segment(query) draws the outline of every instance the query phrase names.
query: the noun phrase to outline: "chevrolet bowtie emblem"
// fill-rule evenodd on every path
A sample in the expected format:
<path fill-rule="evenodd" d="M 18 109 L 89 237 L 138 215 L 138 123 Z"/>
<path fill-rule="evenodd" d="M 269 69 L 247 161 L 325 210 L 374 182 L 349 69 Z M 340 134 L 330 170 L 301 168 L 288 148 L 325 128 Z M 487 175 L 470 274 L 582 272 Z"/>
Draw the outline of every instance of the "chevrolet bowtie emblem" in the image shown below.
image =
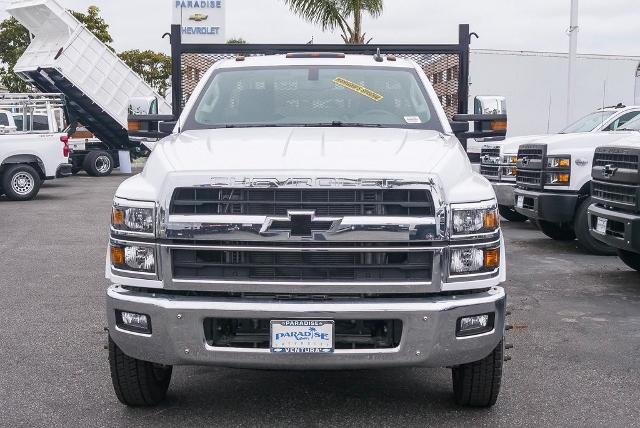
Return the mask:
<path fill-rule="evenodd" d="M 603 176 L 607 178 L 609 178 L 615 175 L 618 169 L 609 164 L 606 164 L 602 172 Z"/>
<path fill-rule="evenodd" d="M 292 210 L 288 212 L 286 217 L 267 217 L 260 231 L 261 234 L 267 234 L 270 232 L 289 232 L 289 237 L 307 238 L 311 238 L 314 232 L 326 232 L 335 226 L 341 219 L 339 218 L 323 218 L 315 216 L 315 211 L 294 211 Z"/>
<path fill-rule="evenodd" d="M 208 15 L 200 14 L 201 13 L 197 13 L 195 14 L 190 16 L 189 19 L 190 20 L 198 22 L 204 21 L 208 19 Z"/>

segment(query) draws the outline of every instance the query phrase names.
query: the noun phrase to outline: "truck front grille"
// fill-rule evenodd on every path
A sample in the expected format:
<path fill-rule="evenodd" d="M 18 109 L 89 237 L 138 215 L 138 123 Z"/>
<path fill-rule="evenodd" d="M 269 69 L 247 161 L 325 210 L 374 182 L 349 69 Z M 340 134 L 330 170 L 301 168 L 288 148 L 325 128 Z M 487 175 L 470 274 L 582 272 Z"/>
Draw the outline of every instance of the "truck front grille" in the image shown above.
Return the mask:
<path fill-rule="evenodd" d="M 289 210 L 305 210 L 314 211 L 317 216 L 434 216 L 434 204 L 429 190 L 377 189 L 264 189 L 242 188 L 177 188 L 174 192 L 170 208 L 170 214 L 195 215 L 286 215 Z"/>
<path fill-rule="evenodd" d="M 638 201 L 640 189 L 640 186 L 636 186 L 613 183 L 607 183 L 595 180 L 592 180 L 592 195 L 596 200 L 598 202 L 616 207 L 627 208 L 634 208 L 638 206 Z"/>
<path fill-rule="evenodd" d="M 516 178 L 516 182 L 518 186 L 525 188 L 542 189 L 544 184 L 543 178 L 545 157 L 547 147 L 543 144 L 526 144 L 519 147 Z"/>
<path fill-rule="evenodd" d="M 341 252 L 328 250 L 323 252 L 287 251 L 262 251 L 249 249 L 238 251 L 214 250 L 196 250 L 172 249 L 173 277 L 178 280 L 263 281 L 340 281 L 363 282 L 406 281 L 430 281 L 433 267 L 433 253 L 425 251 L 401 252 Z"/>
<path fill-rule="evenodd" d="M 398 347 L 401 340 L 403 324 L 401 320 L 335 320 L 335 349 L 388 349 Z M 218 318 L 206 318 L 204 322 L 204 331 L 207 344 L 214 347 L 262 349 L 270 349 L 270 319 L 240 319 Z"/>
<path fill-rule="evenodd" d="M 542 171 L 538 171 L 522 170 L 518 169 L 517 174 L 517 184 L 523 187 L 534 188 L 542 188 Z"/>
<path fill-rule="evenodd" d="M 593 167 L 604 167 L 609 166 L 612 168 L 626 169 L 634 171 L 639 171 L 639 156 L 636 154 L 628 154 L 604 152 L 596 152 L 594 158 Z"/>
<path fill-rule="evenodd" d="M 480 168 L 481 174 L 490 180 L 499 180 L 500 164 L 500 148 L 486 147 L 481 148 L 481 164 Z"/>

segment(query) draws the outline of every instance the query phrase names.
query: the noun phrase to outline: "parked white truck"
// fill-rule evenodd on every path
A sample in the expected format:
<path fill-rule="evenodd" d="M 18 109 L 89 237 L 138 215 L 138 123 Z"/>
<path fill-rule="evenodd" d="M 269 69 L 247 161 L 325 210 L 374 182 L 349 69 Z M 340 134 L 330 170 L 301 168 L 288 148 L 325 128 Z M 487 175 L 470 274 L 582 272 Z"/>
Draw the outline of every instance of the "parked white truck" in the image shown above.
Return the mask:
<path fill-rule="evenodd" d="M 516 183 L 517 156 L 520 145 L 539 142 L 550 135 L 532 135 L 508 138 L 501 142 L 492 142 L 483 145 L 481 151 L 481 172 L 484 177 L 491 181 L 497 196 L 500 214 L 507 220 L 517 222 L 526 221 L 527 217 L 515 211 L 514 206 L 514 191 Z M 562 130 L 559 134 L 569 134 L 614 131 L 640 115 L 640 106 L 625 106 L 621 104 L 615 106 L 599 109 L 585 116 Z"/>
<path fill-rule="evenodd" d="M 588 209 L 588 217 L 591 233 L 594 238 L 616 249 L 621 260 L 631 268 L 640 271 L 640 133 L 631 137 L 621 140 L 615 145 L 600 147 L 596 150 L 593 161 L 591 194 L 593 203 Z M 635 128 L 640 132 L 640 120 L 629 124 L 629 128 Z"/>
<path fill-rule="evenodd" d="M 115 392 L 121 403 L 134 406 L 153 405 L 165 398 L 174 365 L 198 365 L 295 370 L 377 368 L 401 366 L 452 367 L 455 400 L 462 405 L 491 406 L 496 402 L 502 377 L 505 322 L 505 252 L 492 185 L 472 170 L 469 160 L 453 131 L 427 77 L 415 63 L 393 57 L 308 53 L 221 60 L 205 74 L 177 122 L 171 135 L 156 145 L 142 173 L 122 182 L 115 196 L 105 274 L 112 284 L 107 293 L 110 368 Z M 493 125 L 491 118 L 459 114 L 456 121 L 473 120 Z"/>
<path fill-rule="evenodd" d="M 634 129 L 640 125 L 640 120 L 637 119 L 621 127 L 616 131 L 580 134 L 565 134 L 545 138 L 537 143 L 520 145 L 517 158 L 516 188 L 514 192 L 515 210 L 525 216 L 536 222 L 542 232 L 550 238 L 563 241 L 577 239 L 580 245 L 592 254 L 610 255 L 615 253 L 615 249 L 594 238 L 589 231 L 587 211 L 592 202 L 590 195 L 592 180 L 592 162 L 596 148 L 600 146 L 615 143 L 634 134 Z"/>
<path fill-rule="evenodd" d="M 61 111 L 63 100 L 60 94 L 0 94 L 0 121 L 7 120 L 6 132 L 0 132 L 0 195 L 5 194 L 8 199 L 21 201 L 33 199 L 38 193 L 43 181 L 67 176 L 71 174 L 71 166 L 68 160 L 69 155 L 68 136 L 60 127 L 60 123 L 55 120 L 58 110 Z"/>

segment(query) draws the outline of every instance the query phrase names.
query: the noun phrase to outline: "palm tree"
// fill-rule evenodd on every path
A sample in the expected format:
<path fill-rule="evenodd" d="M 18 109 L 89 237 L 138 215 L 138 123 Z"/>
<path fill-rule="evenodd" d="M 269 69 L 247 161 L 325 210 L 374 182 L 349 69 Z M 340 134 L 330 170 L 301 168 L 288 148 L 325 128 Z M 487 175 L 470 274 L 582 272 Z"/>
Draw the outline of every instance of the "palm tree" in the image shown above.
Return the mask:
<path fill-rule="evenodd" d="M 367 13 L 374 18 L 380 16 L 383 10 L 383 0 L 284 0 L 291 10 L 313 24 L 319 24 L 323 31 L 339 28 L 342 32 L 341 36 L 346 44 L 365 44 L 365 34 L 362 31 L 362 20 L 363 12 Z M 367 44 L 371 39 L 366 42 Z"/>

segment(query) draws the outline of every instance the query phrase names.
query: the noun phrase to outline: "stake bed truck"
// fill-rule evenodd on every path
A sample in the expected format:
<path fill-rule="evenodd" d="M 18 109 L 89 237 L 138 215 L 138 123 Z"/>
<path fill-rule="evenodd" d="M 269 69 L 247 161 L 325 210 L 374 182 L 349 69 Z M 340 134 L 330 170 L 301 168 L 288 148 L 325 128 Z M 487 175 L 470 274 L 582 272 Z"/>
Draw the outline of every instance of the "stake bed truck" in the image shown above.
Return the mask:
<path fill-rule="evenodd" d="M 151 132 L 174 130 L 155 147 L 142 173 L 122 182 L 115 195 L 105 276 L 113 282 L 107 293 L 111 375 L 118 399 L 129 406 L 153 405 L 164 399 L 175 364 L 293 370 L 378 368 L 404 366 L 451 367 L 456 401 L 463 405 L 490 406 L 496 402 L 502 378 L 506 293 L 500 285 L 505 279 L 505 254 L 494 191 L 488 181 L 474 171 L 425 74 L 415 63 L 393 57 L 334 54 L 295 54 L 221 60 L 205 74 L 176 123 L 159 123 L 131 117 L 132 128 Z M 503 133 L 486 131 L 483 136 L 504 135 L 506 115 L 458 115 L 452 125 L 461 136 L 478 136 L 468 130 L 469 120 L 477 123 L 475 129 L 501 129 Z"/>

